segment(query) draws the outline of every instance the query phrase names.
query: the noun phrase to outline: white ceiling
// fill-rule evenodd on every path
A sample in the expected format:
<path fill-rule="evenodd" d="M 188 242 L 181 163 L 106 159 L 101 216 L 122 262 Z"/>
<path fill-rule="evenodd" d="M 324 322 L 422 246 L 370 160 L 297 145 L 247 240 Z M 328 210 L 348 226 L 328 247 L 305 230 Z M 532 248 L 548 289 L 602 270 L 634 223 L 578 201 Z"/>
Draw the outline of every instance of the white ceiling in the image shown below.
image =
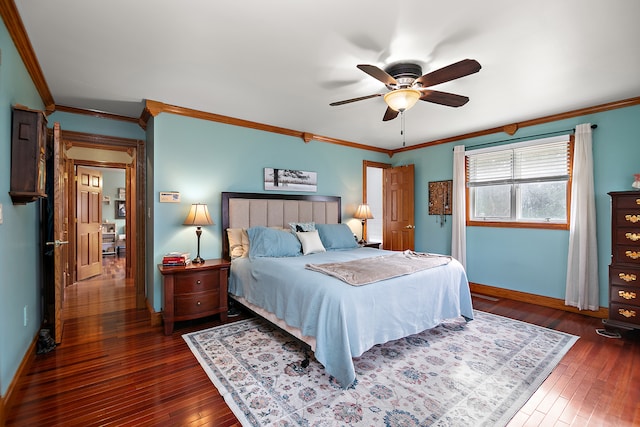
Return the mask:
<path fill-rule="evenodd" d="M 38 60 L 56 104 L 135 117 L 140 117 L 145 99 L 387 149 L 399 148 L 402 144 L 400 117 L 387 123 L 382 121 L 386 106 L 380 97 L 331 108 L 330 102 L 387 91 L 383 84 L 356 68 L 357 63 L 384 66 L 395 61 L 418 60 L 426 73 L 466 58 L 476 59 L 482 66 L 480 72 L 433 88 L 471 97 L 469 103 L 457 109 L 421 101 L 405 114 L 407 146 L 623 99 L 640 96 L 640 0 L 540 0 L 530 1 L 498 0 L 419 0 L 397 1 L 355 0 L 289 1 L 139 0 L 63 0 L 49 1 L 15 0 Z"/>

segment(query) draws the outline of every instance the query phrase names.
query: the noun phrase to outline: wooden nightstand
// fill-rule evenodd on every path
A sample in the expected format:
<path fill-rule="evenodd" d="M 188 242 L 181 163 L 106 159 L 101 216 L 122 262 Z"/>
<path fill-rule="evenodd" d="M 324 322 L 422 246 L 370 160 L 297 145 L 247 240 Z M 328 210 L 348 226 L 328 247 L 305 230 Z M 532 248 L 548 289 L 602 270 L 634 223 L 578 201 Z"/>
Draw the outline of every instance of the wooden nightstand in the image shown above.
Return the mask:
<path fill-rule="evenodd" d="M 365 243 L 361 246 L 366 247 L 368 247 L 377 249 L 381 249 L 380 248 L 381 243 L 377 242 L 367 242 L 369 243 Z"/>
<path fill-rule="evenodd" d="M 164 296 L 164 304 L 163 315 L 165 335 L 169 335 L 173 332 L 174 322 L 204 317 L 219 313 L 222 321 L 227 321 L 227 281 L 230 262 L 219 259 L 207 259 L 204 264 L 191 264 L 187 266 L 168 267 L 160 265 L 158 267 L 163 276 Z"/>

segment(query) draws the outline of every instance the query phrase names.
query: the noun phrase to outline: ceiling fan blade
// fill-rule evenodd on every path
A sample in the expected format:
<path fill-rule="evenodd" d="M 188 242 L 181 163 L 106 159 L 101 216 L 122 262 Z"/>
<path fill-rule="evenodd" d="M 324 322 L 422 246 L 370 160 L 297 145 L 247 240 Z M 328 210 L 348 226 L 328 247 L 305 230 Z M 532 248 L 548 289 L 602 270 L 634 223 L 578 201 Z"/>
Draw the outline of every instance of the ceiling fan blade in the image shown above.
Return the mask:
<path fill-rule="evenodd" d="M 383 96 L 383 94 L 372 94 L 374 95 L 370 95 L 349 99 L 330 103 L 329 105 L 332 106 L 337 106 L 346 104 L 359 101 L 368 99 L 376 97 Z"/>
<path fill-rule="evenodd" d="M 434 103 L 447 106 L 454 107 L 459 107 L 465 104 L 469 101 L 468 97 L 451 93 L 444 92 L 431 90 L 422 90 L 421 92 L 423 93 L 420 100 Z"/>
<path fill-rule="evenodd" d="M 419 83 L 424 87 L 428 87 L 463 77 L 477 72 L 481 69 L 481 65 L 475 60 L 469 59 L 466 59 L 426 74 L 418 78 L 415 82 Z"/>
<path fill-rule="evenodd" d="M 387 107 L 387 109 L 384 115 L 383 120 L 383 121 L 387 121 L 395 119 L 399 113 L 398 111 L 394 110 L 389 107 Z"/>
<path fill-rule="evenodd" d="M 380 81 L 386 85 L 397 85 L 396 79 L 390 75 L 385 71 L 374 65 L 361 64 L 356 67 L 373 77 Z"/>

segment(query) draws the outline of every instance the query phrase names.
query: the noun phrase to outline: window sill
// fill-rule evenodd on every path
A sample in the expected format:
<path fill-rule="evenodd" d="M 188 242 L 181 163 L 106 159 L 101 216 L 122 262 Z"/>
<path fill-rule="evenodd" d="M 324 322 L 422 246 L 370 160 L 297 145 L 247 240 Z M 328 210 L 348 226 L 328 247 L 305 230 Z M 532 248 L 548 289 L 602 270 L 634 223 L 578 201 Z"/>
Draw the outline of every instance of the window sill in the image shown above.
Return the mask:
<path fill-rule="evenodd" d="M 549 223 L 527 222 L 510 222 L 488 221 L 477 221 L 467 220 L 466 225 L 472 227 L 478 226 L 479 227 L 490 227 L 513 228 L 549 229 L 564 230 L 569 230 L 569 224 L 559 223 Z"/>

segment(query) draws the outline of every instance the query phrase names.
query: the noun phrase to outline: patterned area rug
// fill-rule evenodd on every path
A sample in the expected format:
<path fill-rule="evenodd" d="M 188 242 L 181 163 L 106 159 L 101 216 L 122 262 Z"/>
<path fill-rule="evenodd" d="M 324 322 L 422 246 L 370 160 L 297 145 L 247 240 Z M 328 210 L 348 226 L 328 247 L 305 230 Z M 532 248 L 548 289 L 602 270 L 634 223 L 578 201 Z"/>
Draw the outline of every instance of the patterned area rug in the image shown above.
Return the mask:
<path fill-rule="evenodd" d="M 308 366 L 303 367 L 304 345 L 278 328 L 261 319 L 249 319 L 201 331 L 182 335 L 193 353 L 243 426 L 275 425 L 280 426 L 421 426 L 432 425 L 455 426 L 504 426 L 532 395 L 579 337 L 475 310 L 475 319 L 467 324 L 462 318 L 449 321 L 422 333 L 374 347 L 354 360 L 357 378 L 350 388 L 343 390 L 312 356 Z"/>

